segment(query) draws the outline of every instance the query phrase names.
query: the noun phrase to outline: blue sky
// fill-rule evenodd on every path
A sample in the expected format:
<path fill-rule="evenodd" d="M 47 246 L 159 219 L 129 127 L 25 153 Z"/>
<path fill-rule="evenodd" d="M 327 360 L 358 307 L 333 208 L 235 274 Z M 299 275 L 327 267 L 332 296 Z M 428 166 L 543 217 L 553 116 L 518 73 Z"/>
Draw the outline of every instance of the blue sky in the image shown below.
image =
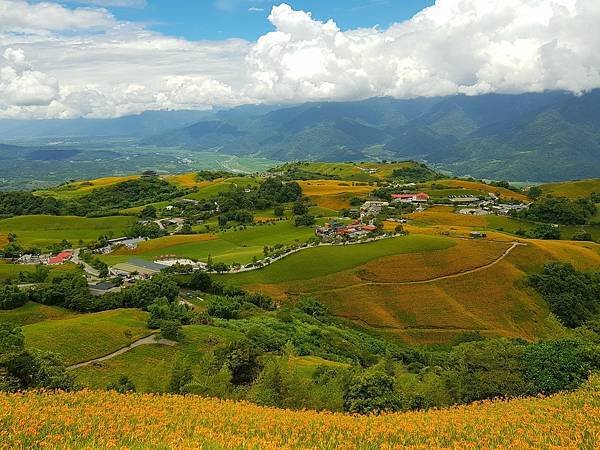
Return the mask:
<path fill-rule="evenodd" d="M 136 8 L 108 7 L 119 19 L 148 22 L 150 28 L 169 35 L 180 36 L 192 40 L 207 39 L 214 40 L 234 37 L 254 40 L 274 28 L 266 19 L 272 6 L 284 2 L 271 0 L 146 0 L 146 6 Z M 287 3 L 295 9 L 310 11 L 316 19 L 324 21 L 333 18 L 342 30 L 379 25 L 384 28 L 395 22 L 399 22 L 409 18 L 422 9 L 433 4 L 434 0 L 288 0 Z"/>

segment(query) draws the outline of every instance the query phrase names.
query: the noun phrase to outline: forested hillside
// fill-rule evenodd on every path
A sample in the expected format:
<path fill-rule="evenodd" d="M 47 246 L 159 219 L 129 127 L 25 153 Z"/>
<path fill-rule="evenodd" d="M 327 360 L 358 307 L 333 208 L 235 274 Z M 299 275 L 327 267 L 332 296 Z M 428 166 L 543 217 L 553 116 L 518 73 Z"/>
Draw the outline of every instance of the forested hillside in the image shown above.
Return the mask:
<path fill-rule="evenodd" d="M 329 161 L 361 160 L 367 158 L 394 159 L 409 158 L 426 160 L 456 174 L 495 179 L 546 181 L 600 176 L 600 90 L 578 97 L 560 91 L 538 94 L 465 96 L 404 100 L 377 98 L 355 102 L 312 103 L 265 112 L 259 109 L 247 109 L 242 113 L 222 111 L 203 121 L 148 138 L 144 143 L 162 146 L 178 146 L 237 154 L 257 154 L 277 160 L 307 159 Z"/>

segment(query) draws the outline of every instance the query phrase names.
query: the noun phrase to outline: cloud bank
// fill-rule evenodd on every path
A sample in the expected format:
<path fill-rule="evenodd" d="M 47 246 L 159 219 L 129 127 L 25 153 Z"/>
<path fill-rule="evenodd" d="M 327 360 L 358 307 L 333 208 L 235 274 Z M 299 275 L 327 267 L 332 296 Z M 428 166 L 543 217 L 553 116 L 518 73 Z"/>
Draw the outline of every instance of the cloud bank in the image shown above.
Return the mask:
<path fill-rule="evenodd" d="M 298 11 L 285 4 L 274 6 L 268 19 L 275 29 L 253 42 L 238 40 L 210 41 L 189 41 L 152 32 L 140 24 L 116 20 L 107 10 L 97 7 L 70 8 L 54 3 L 29 3 L 23 0 L 0 0 L 0 117 L 111 117 L 159 109 L 202 109 L 251 103 L 357 99 L 385 95 L 401 98 L 462 94 L 537 92 L 552 89 L 562 89 L 580 93 L 600 86 L 600 2 L 594 0 L 440 0 L 411 19 L 384 29 L 372 28 L 340 30 L 333 19 L 326 22 L 315 21 L 309 12 Z M 99 0 L 91 3 L 124 3 Z"/>

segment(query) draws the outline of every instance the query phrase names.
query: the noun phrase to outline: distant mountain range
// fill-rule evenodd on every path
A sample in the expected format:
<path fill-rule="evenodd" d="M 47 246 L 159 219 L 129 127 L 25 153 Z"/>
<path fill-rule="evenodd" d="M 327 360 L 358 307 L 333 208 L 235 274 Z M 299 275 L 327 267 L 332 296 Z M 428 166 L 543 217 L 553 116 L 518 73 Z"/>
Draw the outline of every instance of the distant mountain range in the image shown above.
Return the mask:
<path fill-rule="evenodd" d="M 50 129 L 54 136 L 88 136 L 95 131 L 95 136 L 128 136 L 140 139 L 141 144 L 162 147 L 176 147 L 238 155 L 257 155 L 276 160 L 312 160 L 335 161 L 378 159 L 398 160 L 411 159 L 423 160 L 439 168 L 449 170 L 455 174 L 494 179 L 541 181 L 562 180 L 600 176 L 600 90 L 577 96 L 563 92 L 511 95 L 457 96 L 403 100 L 380 98 L 350 102 L 319 102 L 287 107 L 265 106 L 247 106 L 215 112 L 157 112 L 109 120 L 42 121 L 36 128 L 37 137 Z M 4 121 L 0 121 L 0 139 L 15 136 Z M 20 132 L 33 128 L 32 122 L 19 121 Z"/>

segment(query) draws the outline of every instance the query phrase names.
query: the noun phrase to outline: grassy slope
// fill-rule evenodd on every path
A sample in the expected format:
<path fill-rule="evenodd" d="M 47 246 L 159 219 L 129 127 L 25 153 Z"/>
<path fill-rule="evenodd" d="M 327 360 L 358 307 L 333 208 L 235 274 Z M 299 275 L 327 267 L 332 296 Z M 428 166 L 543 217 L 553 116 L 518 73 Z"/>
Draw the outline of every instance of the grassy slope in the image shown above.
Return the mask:
<path fill-rule="evenodd" d="M 19 244 L 26 246 L 44 246 L 67 239 L 75 246 L 80 239 L 86 242 L 92 241 L 104 234 L 112 233 L 116 236 L 122 236 L 125 230 L 135 222 L 134 218 L 121 216 L 97 218 L 91 218 L 67 216 L 32 215 L 34 216 L 21 216 L 0 220 L 0 234 L 16 233 Z"/>
<path fill-rule="evenodd" d="M 168 385 L 172 368 L 177 358 L 185 358 L 191 362 L 197 362 L 207 352 L 216 346 L 222 345 L 237 338 L 241 338 L 240 334 L 234 331 L 211 326 L 192 325 L 184 327 L 185 340 L 176 347 L 172 347 L 160 345 L 143 345 L 119 356 L 96 365 L 79 368 L 74 370 L 78 382 L 84 386 L 92 388 L 104 388 L 107 384 L 117 381 L 121 375 L 128 375 L 139 392 L 166 392 Z"/>
<path fill-rule="evenodd" d="M 72 364 L 100 357 L 119 349 L 150 333 L 146 327 L 147 313 L 138 310 L 126 309 L 122 309 L 92 314 L 80 315 L 71 318 L 41 322 L 24 326 L 23 331 L 26 341 L 26 346 L 43 350 L 51 351 L 61 355 L 66 364 Z"/>
<path fill-rule="evenodd" d="M 29 302 L 23 306 L 12 310 L 0 310 L 0 323 L 8 323 L 20 326 L 51 320 L 64 319 L 70 318 L 75 316 L 75 313 L 60 307 L 43 305 L 33 302 Z"/>
<path fill-rule="evenodd" d="M 45 190 L 36 191 L 35 194 L 42 196 L 50 196 L 58 199 L 67 200 L 77 198 L 85 195 L 96 189 L 101 188 L 109 187 L 122 182 L 141 178 L 139 175 L 107 177 L 86 181 L 81 181 L 70 183 Z"/>
<path fill-rule="evenodd" d="M 585 270 L 600 269 L 600 246 L 592 243 L 529 241 L 527 246 L 516 248 L 509 256 L 492 267 L 456 278 L 443 279 L 427 283 L 405 284 L 409 282 L 428 280 L 484 266 L 499 258 L 509 246 L 508 242 L 497 242 L 486 240 L 456 240 L 456 246 L 435 251 L 401 254 L 397 251 L 375 257 L 370 262 L 361 251 L 362 262 L 339 253 L 311 258 L 301 254 L 289 258 L 260 271 L 223 277 L 229 282 L 245 285 L 251 289 L 265 292 L 282 300 L 308 293 L 328 305 L 333 313 L 390 338 L 417 343 L 448 342 L 459 334 L 469 330 L 477 330 L 487 335 L 502 335 L 530 339 L 560 335 L 565 331 L 550 315 L 544 302 L 521 282 L 527 274 L 540 269 L 543 264 L 555 260 L 568 261 Z"/>
<path fill-rule="evenodd" d="M 31 272 L 35 271 L 35 265 L 29 265 L 11 264 L 5 263 L 0 261 L 0 280 L 14 279 L 15 280 L 17 279 L 20 272 Z M 68 264 L 64 264 L 51 267 L 49 277 L 52 278 L 55 276 L 60 274 L 65 271 L 75 270 L 79 270 L 78 267 L 71 263 L 66 263 Z"/>
<path fill-rule="evenodd" d="M 344 163 L 314 162 L 304 163 L 301 167 L 303 171 L 322 174 L 336 177 L 337 179 L 353 181 L 374 181 L 392 176 L 393 171 L 397 169 L 411 167 L 415 165 L 413 162 L 405 162 L 385 164 L 368 162 L 362 163 Z M 377 169 L 377 173 L 370 174 L 360 169 Z"/>
<path fill-rule="evenodd" d="M 516 192 L 503 188 L 493 186 L 480 182 L 455 179 L 443 179 L 441 180 L 437 180 L 432 183 L 458 188 L 462 188 L 468 190 L 490 193 L 499 193 L 501 198 L 508 199 L 513 199 L 526 202 L 530 199 L 525 194 Z"/>
<path fill-rule="evenodd" d="M 289 221 L 282 221 L 250 227 L 244 230 L 228 231 L 212 235 L 207 234 L 183 236 L 171 236 L 153 240 L 142 244 L 136 250 L 130 251 L 123 248 L 112 254 L 103 256 L 102 259 L 111 263 L 126 261 L 132 257 L 150 259 L 163 255 L 174 255 L 206 261 L 210 253 L 215 262 L 223 262 L 230 263 L 234 262 L 245 263 L 251 262 L 253 256 L 262 257 L 264 245 L 274 245 L 278 243 L 289 244 L 305 241 L 315 234 L 312 227 L 296 227 Z"/>
<path fill-rule="evenodd" d="M 278 283 L 286 281 L 303 280 L 334 273 L 354 267 L 375 259 L 399 253 L 414 253 L 431 251 L 450 247 L 454 244 L 452 240 L 441 237 L 411 235 L 404 237 L 387 239 L 365 244 L 342 246 L 324 246 L 301 251 L 263 269 L 234 275 L 227 275 L 222 278 L 231 283 L 243 285 L 266 283 Z"/>
<path fill-rule="evenodd" d="M 55 394 L 30 392 L 23 394 L 0 394 L 0 421 L 3 425 L 3 442 L 9 448 L 59 447 L 78 448 L 100 447 L 153 448 L 363 448 L 367 449 L 388 448 L 595 448 L 599 438 L 600 420 L 600 381 L 595 377 L 577 392 L 560 394 L 549 398 L 530 398 L 507 401 L 492 401 L 446 409 L 375 416 L 355 416 L 307 411 L 292 411 L 261 407 L 249 404 L 188 396 L 120 395 L 113 392 L 83 392 Z"/>
<path fill-rule="evenodd" d="M 549 194 L 556 196 L 562 196 L 572 198 L 588 197 L 593 192 L 600 192 L 600 178 L 592 179 L 546 184 L 540 186 L 543 192 Z"/>
<path fill-rule="evenodd" d="M 358 185 L 353 183 L 334 180 L 311 180 L 309 181 L 300 181 L 299 183 L 303 191 L 304 195 L 308 196 L 315 205 L 337 211 L 341 209 L 350 207 L 349 200 L 353 197 L 358 197 L 362 198 L 368 195 L 375 188 L 371 186 L 362 184 Z"/>

